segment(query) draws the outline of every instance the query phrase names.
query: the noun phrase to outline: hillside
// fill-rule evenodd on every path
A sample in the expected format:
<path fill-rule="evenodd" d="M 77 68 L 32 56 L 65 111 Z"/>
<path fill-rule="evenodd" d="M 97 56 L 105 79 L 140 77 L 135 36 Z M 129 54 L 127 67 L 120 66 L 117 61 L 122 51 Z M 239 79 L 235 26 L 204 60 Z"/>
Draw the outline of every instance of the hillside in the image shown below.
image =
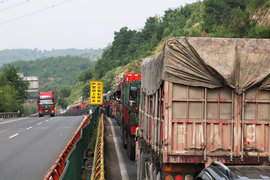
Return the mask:
<path fill-rule="evenodd" d="M 78 56 L 60 56 L 58 57 L 52 57 L 44 59 L 40 59 L 27 61 L 17 61 L 10 64 L 16 67 L 19 67 L 19 72 L 24 74 L 24 76 L 39 76 L 39 91 L 56 91 L 64 87 L 71 88 L 74 83 L 78 81 L 78 74 L 82 71 L 93 66 L 94 62 L 86 58 Z"/>
<path fill-rule="evenodd" d="M 93 79 L 104 79 L 105 83 L 105 92 L 113 87 L 112 77 L 107 74 L 114 72 L 114 69 L 120 66 L 125 66 L 130 63 L 142 61 L 143 58 L 156 55 L 162 48 L 161 44 L 171 37 L 184 36 L 195 36 L 220 37 L 243 38 L 270 38 L 270 0 L 205 0 L 204 1 L 200 1 L 174 9 L 170 9 L 166 11 L 163 17 L 154 16 L 147 19 L 143 28 L 139 31 L 131 30 L 126 27 L 121 28 L 119 32 L 115 32 L 114 40 L 111 45 L 105 48 L 101 58 L 97 62 L 92 70 L 91 70 L 94 75 Z"/>
<path fill-rule="evenodd" d="M 37 49 L 10 49 L 0 50 L 0 67 L 4 64 L 5 64 L 18 60 L 25 60 L 44 59 L 49 57 L 66 56 L 68 55 L 73 56 L 79 56 L 94 60 L 101 57 L 102 51 L 102 49 L 78 49 L 72 48 L 70 49 L 62 49 L 44 50 L 44 51 Z"/>

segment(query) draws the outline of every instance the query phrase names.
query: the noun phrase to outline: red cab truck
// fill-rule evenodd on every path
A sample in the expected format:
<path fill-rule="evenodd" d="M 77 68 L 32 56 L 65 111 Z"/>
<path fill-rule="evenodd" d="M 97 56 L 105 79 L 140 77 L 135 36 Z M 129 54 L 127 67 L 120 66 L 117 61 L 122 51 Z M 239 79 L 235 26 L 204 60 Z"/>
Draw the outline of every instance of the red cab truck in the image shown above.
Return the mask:
<path fill-rule="evenodd" d="M 127 148 L 127 154 L 129 159 L 131 160 L 135 160 L 135 133 L 136 129 L 138 126 L 138 121 L 140 98 L 141 76 L 141 74 L 137 74 L 130 72 L 131 73 L 127 73 L 122 83 L 121 92 L 121 102 L 122 106 L 121 111 L 122 109 L 121 116 L 121 124 L 120 122 L 121 130 L 121 136 L 123 144 L 124 147 Z"/>
<path fill-rule="evenodd" d="M 269 166 L 270 162 L 270 39 L 246 39 L 187 37 L 169 39 L 166 43 L 161 54 L 155 58 L 145 59 L 142 66 L 141 94 L 139 120 L 139 126 L 136 131 L 138 142 L 137 160 L 138 164 L 138 180 L 148 179 L 191 180 L 204 168 L 214 161 L 218 161 L 228 166 L 237 165 Z"/>
<path fill-rule="evenodd" d="M 45 115 L 55 116 L 55 103 L 56 103 L 54 98 L 54 94 L 51 90 L 51 92 L 39 92 L 37 104 L 38 105 L 39 117 L 41 117 Z"/>

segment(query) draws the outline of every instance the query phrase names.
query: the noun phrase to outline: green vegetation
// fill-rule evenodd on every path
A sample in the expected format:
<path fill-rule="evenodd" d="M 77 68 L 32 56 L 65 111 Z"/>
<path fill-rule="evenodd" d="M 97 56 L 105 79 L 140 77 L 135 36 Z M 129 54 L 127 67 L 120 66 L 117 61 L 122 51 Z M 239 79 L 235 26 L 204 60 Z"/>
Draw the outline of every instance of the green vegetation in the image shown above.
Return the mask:
<path fill-rule="evenodd" d="M 100 57 L 102 53 L 102 49 L 76 49 L 72 48 L 70 49 L 60 49 L 44 50 L 44 51 L 37 49 L 10 49 L 0 50 L 0 66 L 6 63 L 10 63 L 17 60 L 25 60 L 44 59 L 49 57 L 66 56 L 68 55 L 73 56 L 79 56 L 84 57 L 88 59 L 96 59 Z"/>
<path fill-rule="evenodd" d="M 143 58 L 156 55 L 162 49 L 159 44 L 165 42 L 168 38 L 176 36 L 197 36 L 220 37 L 257 38 L 270 38 L 270 23 L 263 24 L 263 19 L 270 9 L 270 0 L 203 0 L 174 9 L 170 9 L 166 11 L 163 17 L 154 16 L 147 19 L 143 28 L 139 31 L 131 30 L 126 27 L 121 28 L 119 31 L 114 33 L 114 40 L 111 45 L 105 48 L 101 58 L 98 60 L 93 68 L 87 70 L 91 75 L 89 79 L 99 80 L 101 79 L 105 81 L 104 86 L 105 91 L 113 88 L 114 81 L 113 80 L 116 74 L 116 68 L 122 67 L 122 70 L 130 66 L 134 67 L 135 62 L 140 62 Z M 134 71 L 134 68 L 129 68 L 129 71 Z"/>
<path fill-rule="evenodd" d="M 34 102 L 30 102 L 23 104 L 24 114 L 24 116 L 28 116 L 32 115 L 36 113 L 38 113 L 38 107 L 36 101 Z"/>
<path fill-rule="evenodd" d="M 22 104 L 24 99 L 27 98 L 27 94 L 25 91 L 29 84 L 17 75 L 18 69 L 13 66 L 9 65 L 2 70 L 2 71 L 0 75 L 0 112 L 17 112 L 18 110 L 23 113 L 23 108 Z"/>
<path fill-rule="evenodd" d="M 58 57 L 53 57 L 44 59 L 40 59 L 28 61 L 17 61 L 11 64 L 17 67 L 20 67 L 20 72 L 24 74 L 24 76 L 39 76 L 39 91 L 52 91 L 56 92 L 62 88 L 71 88 L 78 80 L 78 73 L 89 68 L 93 66 L 93 61 L 87 59 L 82 57 L 76 56 L 60 56 Z M 3 66 L 6 67 L 6 65 Z"/>

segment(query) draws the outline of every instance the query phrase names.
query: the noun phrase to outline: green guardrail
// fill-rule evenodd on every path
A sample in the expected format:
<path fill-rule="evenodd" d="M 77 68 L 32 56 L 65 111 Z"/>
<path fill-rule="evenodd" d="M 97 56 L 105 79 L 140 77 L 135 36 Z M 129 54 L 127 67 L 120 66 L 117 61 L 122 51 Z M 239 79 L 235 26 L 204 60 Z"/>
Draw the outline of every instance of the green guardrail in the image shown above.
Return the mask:
<path fill-rule="evenodd" d="M 99 121 L 97 136 L 96 142 L 94 159 L 93 164 L 92 172 L 91 176 L 91 180 L 105 180 L 104 155 L 104 124 L 103 122 L 104 118 L 103 114 L 102 114 Z"/>
<path fill-rule="evenodd" d="M 94 135 L 94 130 L 97 128 L 99 120 L 99 106 L 95 106 L 93 109 L 93 114 L 92 112 L 91 118 L 88 124 L 82 129 L 82 133 L 80 138 L 74 146 L 72 151 L 69 154 L 65 163 L 65 167 L 63 172 L 60 178 L 62 180 L 79 180 L 81 179 L 83 163 L 83 158 L 86 151 L 88 149 L 91 137 Z"/>

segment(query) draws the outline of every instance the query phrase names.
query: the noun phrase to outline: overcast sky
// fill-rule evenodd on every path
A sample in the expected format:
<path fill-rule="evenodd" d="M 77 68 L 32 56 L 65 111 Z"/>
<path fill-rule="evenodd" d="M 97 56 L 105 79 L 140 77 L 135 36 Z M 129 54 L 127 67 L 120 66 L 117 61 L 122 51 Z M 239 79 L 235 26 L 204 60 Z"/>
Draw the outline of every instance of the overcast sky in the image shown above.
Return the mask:
<path fill-rule="evenodd" d="M 129 29 L 138 30 L 144 27 L 145 22 L 148 17 L 157 15 L 164 16 L 164 11 L 170 8 L 176 8 L 187 3 L 195 2 L 197 0 L 0 0 L 0 49 L 29 48 L 49 49 L 78 48 L 103 48 L 113 41 L 114 31 L 119 31 L 121 27 L 127 26 Z"/>

